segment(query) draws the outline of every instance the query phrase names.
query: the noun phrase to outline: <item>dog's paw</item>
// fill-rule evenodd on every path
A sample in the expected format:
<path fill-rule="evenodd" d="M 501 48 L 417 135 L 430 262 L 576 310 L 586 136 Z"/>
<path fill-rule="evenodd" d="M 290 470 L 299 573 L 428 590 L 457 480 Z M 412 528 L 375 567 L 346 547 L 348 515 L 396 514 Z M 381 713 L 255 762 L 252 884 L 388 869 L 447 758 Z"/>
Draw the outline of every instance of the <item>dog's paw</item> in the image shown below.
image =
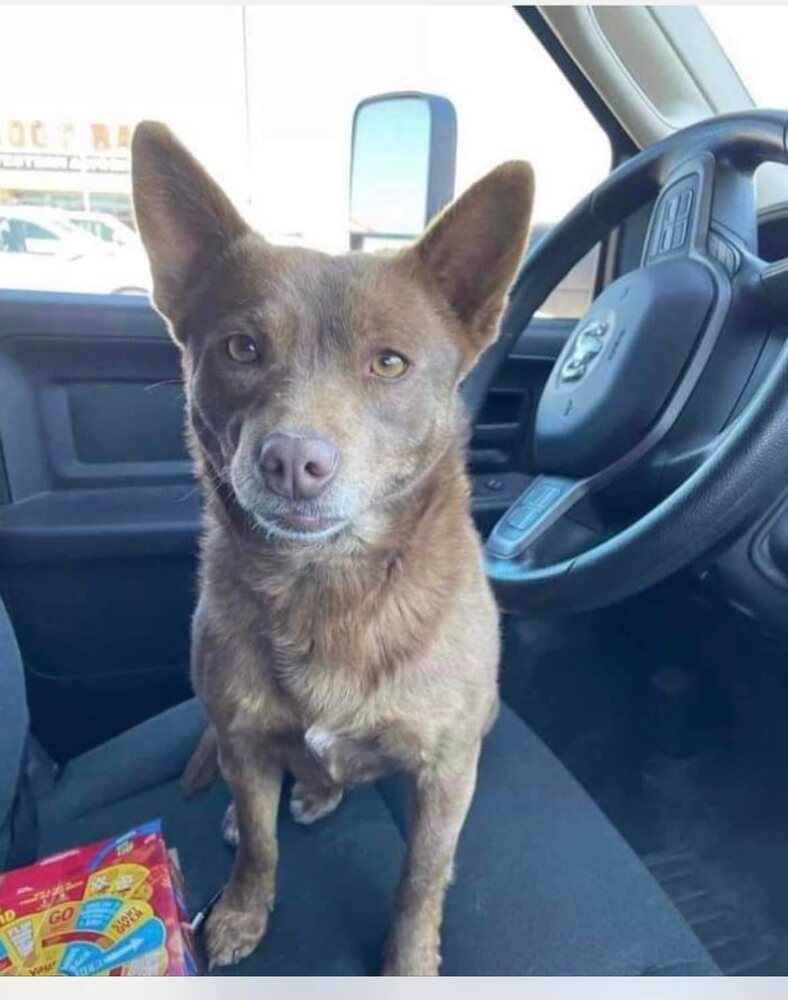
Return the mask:
<path fill-rule="evenodd" d="M 343 795 L 343 791 L 341 787 L 334 788 L 314 787 L 297 780 L 293 786 L 290 802 L 290 809 L 293 819 L 300 824 L 309 825 L 325 817 L 338 807 Z"/>
<path fill-rule="evenodd" d="M 236 813 L 234 804 L 231 803 L 226 811 L 225 815 L 222 822 L 222 836 L 226 844 L 234 848 L 238 846 L 240 840 Z"/>
<path fill-rule="evenodd" d="M 218 967 L 236 964 L 253 952 L 264 935 L 268 919 L 268 909 L 250 911 L 241 911 L 233 909 L 226 903 L 224 895 L 216 904 L 207 919 L 204 931 L 204 938 L 209 970 Z"/>
<path fill-rule="evenodd" d="M 332 779 L 337 780 L 337 762 L 338 740 L 336 735 L 330 731 L 313 725 L 306 731 L 305 738 L 306 745 L 311 754 L 317 759 Z"/>

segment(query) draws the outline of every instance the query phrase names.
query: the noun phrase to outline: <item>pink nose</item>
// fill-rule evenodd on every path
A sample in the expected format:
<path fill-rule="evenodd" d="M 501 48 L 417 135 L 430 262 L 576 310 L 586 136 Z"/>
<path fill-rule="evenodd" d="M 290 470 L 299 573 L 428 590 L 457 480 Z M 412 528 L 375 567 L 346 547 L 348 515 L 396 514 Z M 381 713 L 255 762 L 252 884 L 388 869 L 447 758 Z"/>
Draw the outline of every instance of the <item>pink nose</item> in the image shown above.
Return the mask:
<path fill-rule="evenodd" d="M 334 444 L 320 435 L 307 432 L 303 434 L 272 433 L 263 440 L 261 455 L 261 465 L 265 482 L 270 490 L 283 498 L 297 500 L 310 500 L 318 496 L 333 478 L 337 466 L 338 454 Z"/>

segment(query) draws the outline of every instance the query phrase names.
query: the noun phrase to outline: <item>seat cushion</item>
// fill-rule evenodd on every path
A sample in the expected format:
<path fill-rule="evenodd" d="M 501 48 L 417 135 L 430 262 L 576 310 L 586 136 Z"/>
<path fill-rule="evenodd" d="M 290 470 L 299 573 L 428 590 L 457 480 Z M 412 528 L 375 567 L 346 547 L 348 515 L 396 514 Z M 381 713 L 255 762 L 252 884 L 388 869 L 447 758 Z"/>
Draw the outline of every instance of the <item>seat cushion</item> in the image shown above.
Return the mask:
<path fill-rule="evenodd" d="M 25 745 L 28 737 L 29 717 L 25 693 L 23 666 L 16 639 L 3 603 L 0 598 L 0 869 L 8 855 L 11 844 L 12 813 L 17 795 L 23 762 Z"/>
<path fill-rule="evenodd" d="M 448 892 L 444 929 L 443 972 L 457 975 L 519 975 L 716 974 L 717 968 L 646 870 L 580 787 L 520 719 L 505 708 L 485 744 L 475 799 L 459 846 L 456 880 Z M 338 811 L 312 827 L 299 827 L 287 815 L 285 795 L 280 822 L 280 866 L 276 910 L 261 948 L 229 972 L 244 975 L 373 975 L 378 969 L 404 852 L 405 790 L 402 778 L 349 792 Z M 200 707 L 189 701 L 72 762 L 55 790 L 42 803 L 42 850 L 47 853 L 112 835 L 145 820 L 161 817 L 168 842 L 179 850 L 193 909 L 203 905 L 227 880 L 233 853 L 221 842 L 220 823 L 229 795 L 221 783 L 190 800 L 184 799 L 176 781 L 204 723 Z"/>
<path fill-rule="evenodd" d="M 451 975 L 719 975 L 716 965 L 645 867 L 579 784 L 533 732 L 510 710 L 505 707 L 484 745 L 475 797 L 458 846 L 455 880 L 447 895 L 443 931 L 443 973 Z M 387 779 L 378 786 L 402 832 L 406 827 L 406 793 L 401 783 Z"/>

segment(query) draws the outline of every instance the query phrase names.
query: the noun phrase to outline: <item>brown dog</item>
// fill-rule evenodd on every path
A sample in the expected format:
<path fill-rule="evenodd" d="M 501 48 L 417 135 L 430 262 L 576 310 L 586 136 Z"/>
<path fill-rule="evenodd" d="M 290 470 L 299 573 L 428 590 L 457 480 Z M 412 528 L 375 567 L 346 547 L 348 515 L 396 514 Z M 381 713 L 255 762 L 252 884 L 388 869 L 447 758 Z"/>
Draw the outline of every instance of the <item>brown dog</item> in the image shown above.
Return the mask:
<path fill-rule="evenodd" d="M 392 257 L 332 256 L 303 249 L 274 247 L 251 230 L 208 174 L 163 125 L 144 122 L 133 136 L 133 183 L 137 222 L 153 268 L 153 299 L 183 352 L 190 442 L 205 497 L 200 597 L 193 628 L 193 684 L 214 725 L 200 753 L 218 743 L 221 770 L 232 792 L 239 845 L 231 879 L 206 926 L 206 944 L 212 966 L 237 962 L 258 946 L 274 900 L 277 808 L 284 770 L 296 776 L 291 807 L 296 820 L 311 823 L 338 806 L 344 786 L 368 782 L 395 768 L 410 775 L 414 797 L 408 851 L 383 969 L 389 974 L 436 974 L 441 913 L 458 837 L 472 797 L 480 744 L 497 710 L 498 619 L 468 507 L 469 488 L 463 460 L 465 429 L 457 385 L 494 337 L 507 290 L 523 253 L 532 203 L 532 171 L 524 162 L 505 163 L 476 184 L 437 220 L 416 244 Z"/>

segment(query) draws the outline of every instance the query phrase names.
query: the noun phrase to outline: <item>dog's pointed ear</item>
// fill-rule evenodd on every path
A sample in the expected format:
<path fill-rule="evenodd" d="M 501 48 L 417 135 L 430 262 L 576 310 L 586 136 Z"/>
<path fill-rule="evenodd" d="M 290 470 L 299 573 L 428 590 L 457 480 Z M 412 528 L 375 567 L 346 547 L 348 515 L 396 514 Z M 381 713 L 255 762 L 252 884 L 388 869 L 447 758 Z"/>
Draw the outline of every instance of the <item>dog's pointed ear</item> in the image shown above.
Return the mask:
<path fill-rule="evenodd" d="M 402 255 L 416 274 L 438 290 L 464 329 L 473 358 L 495 339 L 507 292 L 522 259 L 529 228 L 533 203 L 534 179 L 531 165 L 521 160 L 501 164 L 478 181 L 436 218 L 416 244 L 403 251 Z"/>
<path fill-rule="evenodd" d="M 199 277 L 200 272 L 236 239 L 249 231 L 249 227 L 229 199 L 205 169 L 166 126 L 158 122 L 144 121 L 136 127 L 132 142 L 132 181 L 134 208 L 138 230 L 149 259 L 153 281 L 153 301 L 158 310 L 172 322 L 178 319 L 188 285 Z"/>

